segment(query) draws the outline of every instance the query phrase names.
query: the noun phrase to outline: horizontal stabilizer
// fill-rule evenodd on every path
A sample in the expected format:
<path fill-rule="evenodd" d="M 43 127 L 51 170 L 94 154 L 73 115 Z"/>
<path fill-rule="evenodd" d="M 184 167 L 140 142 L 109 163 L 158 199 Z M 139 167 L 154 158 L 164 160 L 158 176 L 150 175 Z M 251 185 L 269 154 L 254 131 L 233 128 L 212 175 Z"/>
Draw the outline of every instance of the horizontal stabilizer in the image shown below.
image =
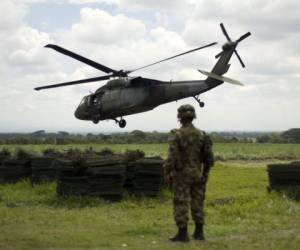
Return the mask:
<path fill-rule="evenodd" d="M 223 76 L 212 73 L 202 70 L 198 69 L 199 72 L 207 76 L 215 79 L 218 80 L 225 82 L 226 82 L 237 85 L 244 86 L 244 84 L 237 80 Z"/>

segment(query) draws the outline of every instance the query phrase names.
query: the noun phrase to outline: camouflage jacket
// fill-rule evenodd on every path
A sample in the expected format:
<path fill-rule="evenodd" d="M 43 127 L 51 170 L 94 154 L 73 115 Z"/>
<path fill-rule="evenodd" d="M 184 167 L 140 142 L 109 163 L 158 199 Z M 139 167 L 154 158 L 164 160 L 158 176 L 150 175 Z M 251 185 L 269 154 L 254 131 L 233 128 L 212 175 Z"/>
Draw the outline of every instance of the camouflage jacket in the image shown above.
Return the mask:
<path fill-rule="evenodd" d="M 169 146 L 168 157 L 164 165 L 165 170 L 165 174 L 175 178 L 180 176 L 190 178 L 201 178 L 205 171 L 209 172 L 209 169 L 214 163 L 212 148 L 212 142 L 209 136 L 205 132 L 198 129 L 193 126 L 193 124 L 189 124 L 189 125 L 181 127 L 180 129 L 175 129 L 171 130 L 169 138 Z"/>

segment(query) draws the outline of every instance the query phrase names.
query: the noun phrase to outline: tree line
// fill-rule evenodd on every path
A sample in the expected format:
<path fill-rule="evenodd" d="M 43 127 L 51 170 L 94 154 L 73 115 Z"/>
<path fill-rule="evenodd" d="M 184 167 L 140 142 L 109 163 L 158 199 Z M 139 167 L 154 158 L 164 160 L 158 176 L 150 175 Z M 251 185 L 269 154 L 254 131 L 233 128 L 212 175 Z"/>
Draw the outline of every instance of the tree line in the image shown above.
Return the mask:
<path fill-rule="evenodd" d="M 55 133 L 48 133 L 44 130 L 40 130 L 32 133 L 0 133 L 0 144 L 52 144 L 56 145 L 65 144 L 81 144 L 92 143 L 115 144 L 151 143 L 167 143 L 168 139 L 169 133 L 165 132 L 159 132 L 155 131 L 151 132 L 146 132 L 139 130 L 135 130 L 130 132 L 112 133 L 107 134 L 103 133 L 96 134 L 92 133 L 83 134 L 77 133 L 70 133 L 63 131 Z M 300 143 L 300 128 L 295 128 L 282 132 L 214 132 L 208 133 L 214 142 L 221 143 L 233 143 L 237 142 L 244 143 Z"/>

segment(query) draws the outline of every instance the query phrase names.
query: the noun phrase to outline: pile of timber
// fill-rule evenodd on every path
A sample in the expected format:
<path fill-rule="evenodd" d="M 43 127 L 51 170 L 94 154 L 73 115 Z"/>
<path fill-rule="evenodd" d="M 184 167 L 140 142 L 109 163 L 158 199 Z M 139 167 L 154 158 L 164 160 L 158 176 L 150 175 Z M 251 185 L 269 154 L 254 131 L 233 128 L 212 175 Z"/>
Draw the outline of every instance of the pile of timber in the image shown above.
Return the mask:
<path fill-rule="evenodd" d="M 55 181 L 56 179 L 56 169 L 53 165 L 53 163 L 55 159 L 54 157 L 48 157 L 44 156 L 42 157 L 37 157 L 31 158 L 30 162 L 31 168 L 31 181 L 33 184 L 37 184 L 47 182 Z"/>
<path fill-rule="evenodd" d="M 11 183 L 15 183 L 20 180 L 25 178 L 29 178 L 31 170 L 30 169 L 30 161 L 25 159 L 17 159 L 9 158 L 4 160 L 3 160 L 1 165 L 0 166 L 0 183 L 2 184 Z"/>
<path fill-rule="evenodd" d="M 116 155 L 109 156 L 95 157 L 80 163 L 69 160 L 56 160 L 55 164 L 58 171 L 57 194 L 61 196 L 78 195 L 85 195 L 98 197 L 113 201 L 121 200 L 126 190 L 131 194 L 136 196 L 155 197 L 160 193 L 163 182 L 163 160 L 158 158 L 144 158 L 133 162 L 127 163 L 124 157 Z"/>
<path fill-rule="evenodd" d="M 78 160 L 74 160 L 65 158 L 66 159 L 56 159 L 53 164 L 57 171 L 57 194 L 60 196 L 79 195 L 79 196 L 88 194 L 88 184 L 86 174 L 86 168 L 82 166 Z"/>
<path fill-rule="evenodd" d="M 122 157 L 116 156 L 110 156 L 106 157 L 98 158 L 87 160 L 84 165 L 87 169 L 88 189 L 88 194 L 92 196 L 100 197 L 109 200 L 114 201 L 121 200 L 123 196 L 124 192 L 124 184 L 126 177 L 126 166 L 123 161 Z"/>
<path fill-rule="evenodd" d="M 72 195 L 81 196 L 86 195 L 99 197 L 114 201 L 122 199 L 124 191 L 123 187 L 126 176 L 126 167 L 123 162 L 119 157 L 111 156 L 107 157 L 95 157 L 82 161 L 66 159 L 57 159 L 54 164 L 57 170 L 58 175 L 57 186 L 57 194 L 61 196 L 68 196 Z"/>
<path fill-rule="evenodd" d="M 144 158 L 131 163 L 127 167 L 127 174 L 126 187 L 129 193 L 138 196 L 142 196 L 153 197 L 157 196 L 160 192 L 163 184 L 163 160 L 159 158 Z"/>
<path fill-rule="evenodd" d="M 114 201 L 122 199 L 125 192 L 138 196 L 154 197 L 158 195 L 162 189 L 163 179 L 163 160 L 160 158 L 146 158 L 143 151 L 129 151 L 121 155 L 113 154 L 109 152 L 98 154 L 94 152 L 83 156 L 74 151 L 74 155 L 64 154 L 47 154 L 43 156 L 31 156 L 27 159 L 19 160 L 9 158 L 4 160 L 0 166 L 0 183 L 9 183 L 16 182 L 23 178 L 30 178 L 32 184 L 36 184 L 53 181 L 57 180 L 57 195 L 62 196 L 68 196 L 72 195 L 79 196 L 94 196 Z"/>
<path fill-rule="evenodd" d="M 283 189 L 287 187 L 300 187 L 300 162 L 298 161 L 299 162 L 294 162 L 286 164 L 269 164 L 267 169 L 268 173 L 269 181 L 269 190 L 278 190 Z"/>

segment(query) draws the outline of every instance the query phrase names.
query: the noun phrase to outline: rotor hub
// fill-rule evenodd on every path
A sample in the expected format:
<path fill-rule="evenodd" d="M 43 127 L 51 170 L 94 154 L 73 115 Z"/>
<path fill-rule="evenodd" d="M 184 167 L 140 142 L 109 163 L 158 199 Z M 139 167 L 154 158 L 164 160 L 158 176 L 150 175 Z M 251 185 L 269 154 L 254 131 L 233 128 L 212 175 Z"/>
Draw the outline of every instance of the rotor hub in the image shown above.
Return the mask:
<path fill-rule="evenodd" d="M 225 43 L 222 47 L 223 51 L 228 51 L 232 49 L 236 44 L 233 42 L 229 42 Z"/>

